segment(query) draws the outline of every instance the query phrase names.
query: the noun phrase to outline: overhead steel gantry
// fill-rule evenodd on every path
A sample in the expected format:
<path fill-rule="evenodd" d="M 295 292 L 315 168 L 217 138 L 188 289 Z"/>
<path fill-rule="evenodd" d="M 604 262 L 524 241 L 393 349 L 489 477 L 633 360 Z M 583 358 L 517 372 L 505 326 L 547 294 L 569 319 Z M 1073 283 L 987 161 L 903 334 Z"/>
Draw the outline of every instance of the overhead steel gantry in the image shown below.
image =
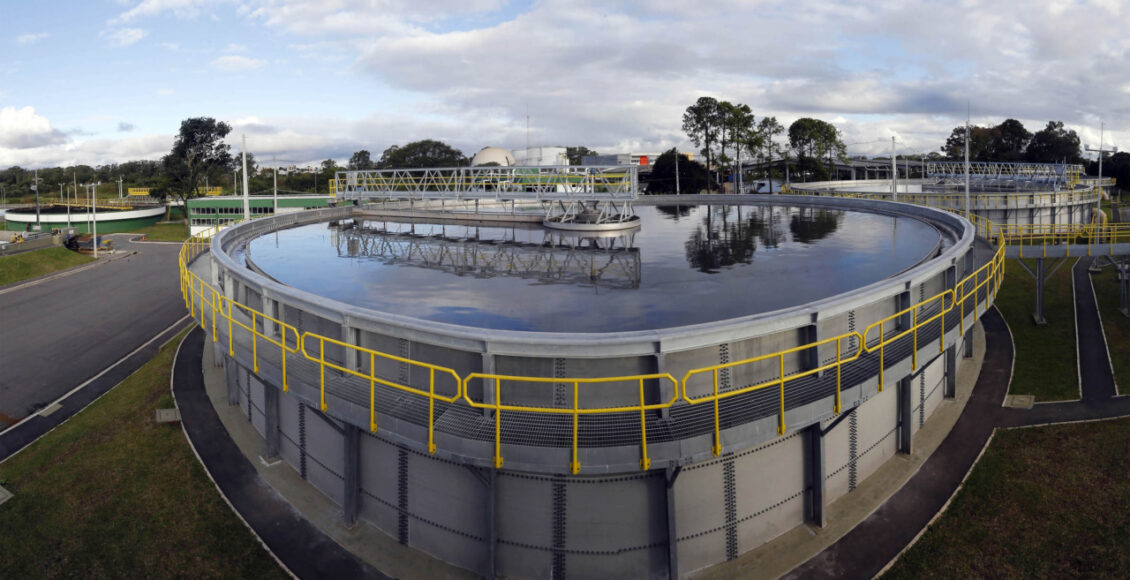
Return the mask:
<path fill-rule="evenodd" d="M 637 220 L 631 205 L 639 196 L 638 167 L 618 166 L 558 166 L 500 167 L 496 166 L 340 171 L 331 183 L 331 192 L 342 202 L 398 199 L 419 200 L 465 200 L 524 201 L 541 203 L 546 212 L 546 222 L 563 223 L 619 224 Z"/>
<path fill-rule="evenodd" d="M 485 278 L 500 276 L 534 279 L 543 284 L 571 284 L 621 289 L 638 289 L 641 278 L 641 259 L 632 233 L 606 237 L 578 237 L 546 232 L 544 243 L 493 240 L 385 231 L 369 228 L 354 227 L 338 231 L 336 242 L 338 254 L 344 256 L 381 258 L 395 263 L 438 270 L 462 276 Z"/>
<path fill-rule="evenodd" d="M 1084 172 L 1083 166 L 1076 164 L 1059 164 L 1012 162 L 991 162 L 977 161 L 968 163 L 968 173 L 971 180 L 982 181 L 1008 181 L 1020 184 L 1027 183 L 1045 185 L 1051 184 L 1063 187 L 1071 187 L 1078 183 Z M 947 180 L 964 180 L 966 175 L 966 163 L 958 161 L 927 161 L 926 166 L 926 177 Z"/>

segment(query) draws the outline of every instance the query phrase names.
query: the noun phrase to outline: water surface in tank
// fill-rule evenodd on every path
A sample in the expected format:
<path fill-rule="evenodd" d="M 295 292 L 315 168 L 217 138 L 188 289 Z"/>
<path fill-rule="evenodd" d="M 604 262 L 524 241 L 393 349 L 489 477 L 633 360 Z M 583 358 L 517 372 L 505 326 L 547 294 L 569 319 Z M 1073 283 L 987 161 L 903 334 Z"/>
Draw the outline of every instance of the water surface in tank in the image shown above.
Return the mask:
<path fill-rule="evenodd" d="M 944 240 L 933 226 L 917 219 L 865 212 L 783 206 L 698 205 L 673 207 L 638 206 L 642 226 L 631 232 L 596 237 L 577 236 L 536 226 L 508 227 L 368 220 L 341 227 L 323 223 L 272 232 L 250 242 L 250 256 L 257 266 L 282 283 L 346 303 L 428 320 L 483 328 L 557 332 L 610 332 L 654 329 L 709 322 L 783 309 L 839 294 L 894 275 L 926 259 Z"/>

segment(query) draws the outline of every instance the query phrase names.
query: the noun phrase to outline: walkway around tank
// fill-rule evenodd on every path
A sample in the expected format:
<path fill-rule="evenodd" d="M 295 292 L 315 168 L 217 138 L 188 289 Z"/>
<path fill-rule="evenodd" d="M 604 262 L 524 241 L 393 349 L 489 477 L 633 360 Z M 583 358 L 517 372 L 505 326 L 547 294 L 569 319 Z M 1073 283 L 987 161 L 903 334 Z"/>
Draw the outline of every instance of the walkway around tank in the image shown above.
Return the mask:
<path fill-rule="evenodd" d="M 1041 403 L 1030 409 L 1006 408 L 1002 406 L 1011 378 L 1013 346 L 1005 321 L 995 308 L 982 319 L 986 334 L 986 356 L 973 395 L 953 431 L 913 478 L 868 518 L 836 543 L 785 576 L 791 578 L 873 577 L 890 565 L 901 552 L 910 547 L 935 517 L 939 516 L 973 467 L 996 429 L 1113 418 L 1130 415 L 1130 396 L 1116 396 L 1108 351 L 1088 271 L 1092 259 L 1084 257 L 1073 269 L 1080 379 L 1083 396 L 1081 400 L 1059 403 Z"/>
<path fill-rule="evenodd" d="M 224 427 L 205 391 L 202 356 L 205 344 L 205 334 L 197 326 L 190 333 L 177 352 L 173 375 L 173 393 L 187 439 L 206 470 L 233 509 L 255 533 L 273 555 L 293 574 L 301 578 L 387 578 L 336 543 L 315 527 L 282 497 L 264 482 Z"/>
<path fill-rule="evenodd" d="M 4 320 L 0 341 L 0 412 L 17 421 L 13 426 L 0 421 L 0 460 L 10 456 L 88 405 L 150 359 L 162 342 L 188 323 L 175 279 L 177 244 L 132 243 L 126 235 L 113 235 L 119 252 L 88 265 L 0 289 L 0 320 Z"/>

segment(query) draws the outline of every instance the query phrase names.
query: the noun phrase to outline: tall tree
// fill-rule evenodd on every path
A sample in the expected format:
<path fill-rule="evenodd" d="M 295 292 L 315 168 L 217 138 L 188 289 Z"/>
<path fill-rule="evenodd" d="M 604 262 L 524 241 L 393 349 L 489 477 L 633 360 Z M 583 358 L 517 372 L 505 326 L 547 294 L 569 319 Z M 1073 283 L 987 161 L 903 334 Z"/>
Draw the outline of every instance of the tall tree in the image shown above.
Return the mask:
<path fill-rule="evenodd" d="M 743 145 L 755 132 L 754 116 L 749 106 L 744 104 L 733 104 L 724 100 L 719 107 L 720 115 L 722 156 L 727 164 L 739 161 Z M 733 158 L 727 157 L 725 153 L 727 145 L 733 153 Z"/>
<path fill-rule="evenodd" d="M 822 161 L 826 159 L 830 165 L 834 158 L 843 158 L 846 154 L 846 146 L 840 138 L 838 129 L 830 123 L 815 118 L 801 118 L 791 124 L 788 130 L 790 145 L 797 153 L 802 173 L 806 181 L 809 173 L 813 174 L 818 180 L 826 179 L 829 175 L 829 169 L 817 163 L 812 163 L 812 160 Z"/>
<path fill-rule="evenodd" d="M 583 146 L 576 146 L 574 147 L 566 147 L 566 154 L 570 165 L 581 165 L 584 156 L 594 156 L 599 154 L 595 151 Z"/>
<path fill-rule="evenodd" d="M 375 165 L 371 158 L 371 153 L 367 150 L 359 150 L 361 151 L 354 152 L 348 163 L 348 169 L 353 170 L 364 170 L 373 169 Z"/>
<path fill-rule="evenodd" d="M 989 155 L 994 161 L 1015 162 L 1022 160 L 1026 149 L 1033 136 L 1031 132 L 1027 131 L 1022 122 L 1009 118 L 993 129 Z"/>
<path fill-rule="evenodd" d="M 392 145 L 383 153 L 379 163 L 379 169 L 411 168 L 459 167 L 467 164 L 468 160 L 462 152 L 442 142 L 428 139 L 409 143 L 403 146 Z"/>
<path fill-rule="evenodd" d="M 705 167 L 700 163 L 690 160 L 685 154 L 681 154 L 676 164 L 675 148 L 661 154 L 656 160 L 647 178 L 647 190 L 649 194 L 672 194 L 677 192 L 694 194 L 701 192 L 708 182 L 708 175 Z M 676 180 L 676 165 L 677 167 L 678 180 Z"/>
<path fill-rule="evenodd" d="M 702 152 L 706 157 L 706 165 L 709 171 L 713 166 L 713 154 L 714 146 L 718 139 L 720 130 L 720 109 L 719 102 L 712 97 L 705 96 L 699 98 L 695 104 L 688 106 L 683 116 L 683 123 L 682 128 L 696 147 L 702 147 Z M 710 192 L 710 185 L 708 181 L 707 191 Z"/>
<path fill-rule="evenodd" d="M 774 154 L 779 149 L 774 140 L 774 138 L 784 132 L 784 128 L 775 117 L 764 117 L 758 123 L 754 138 L 747 142 L 751 155 L 755 157 L 761 156 L 766 162 L 766 176 L 771 182 L 772 176 L 772 165 Z"/>
<path fill-rule="evenodd" d="M 979 161 L 989 160 L 989 153 L 992 147 L 994 138 L 992 128 L 970 126 L 970 160 Z M 962 125 L 954 128 L 941 149 L 947 158 L 953 160 L 964 160 L 965 136 L 966 127 Z"/>
<path fill-rule="evenodd" d="M 152 192 L 159 197 L 173 196 L 187 208 L 187 200 L 199 196 L 204 175 L 214 168 L 227 168 L 232 161 L 229 145 L 222 141 L 230 132 L 232 127 L 211 117 L 199 117 L 182 120 L 180 129 L 169 154 L 163 157 L 162 162 L 164 176 L 159 186 Z M 187 224 L 187 211 L 185 220 Z"/>
<path fill-rule="evenodd" d="M 1062 121 L 1049 121 L 1046 127 L 1034 134 L 1025 152 L 1025 160 L 1032 162 L 1049 163 L 1081 163 L 1083 159 L 1080 148 L 1080 139 L 1074 130 L 1066 130 Z"/>

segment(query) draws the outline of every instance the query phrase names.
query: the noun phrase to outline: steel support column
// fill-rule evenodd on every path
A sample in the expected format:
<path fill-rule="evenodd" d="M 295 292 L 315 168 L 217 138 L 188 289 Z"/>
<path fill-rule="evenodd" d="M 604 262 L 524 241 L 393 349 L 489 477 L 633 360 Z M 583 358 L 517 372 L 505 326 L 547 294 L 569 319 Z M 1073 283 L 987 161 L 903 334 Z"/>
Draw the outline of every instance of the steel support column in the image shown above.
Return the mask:
<path fill-rule="evenodd" d="M 360 493 L 360 438 L 361 430 L 357 427 L 347 423 L 343 423 L 344 471 L 343 478 L 343 523 L 347 526 L 352 526 L 357 520 L 359 511 Z"/>
<path fill-rule="evenodd" d="M 913 376 L 908 376 L 899 380 L 897 385 L 898 407 L 898 451 L 905 454 L 912 454 L 912 388 Z"/>
<path fill-rule="evenodd" d="M 279 390 L 271 384 L 263 384 L 264 393 L 265 435 L 263 455 L 263 459 L 269 462 L 279 458 L 280 437 L 279 420 L 280 405 L 279 400 Z"/>
<path fill-rule="evenodd" d="M 679 578 L 678 553 L 678 535 L 676 517 L 676 504 L 675 483 L 682 468 L 681 466 L 668 466 L 665 472 L 666 500 L 667 543 L 668 547 L 668 577 L 672 579 Z"/>
<path fill-rule="evenodd" d="M 804 472 L 805 482 L 805 518 L 807 522 L 821 528 L 826 525 L 825 502 L 825 454 L 824 433 L 820 424 L 816 423 L 805 429 L 805 456 L 804 460 L 805 468 Z"/>
<path fill-rule="evenodd" d="M 225 356 L 224 363 L 227 387 L 227 402 L 229 406 L 238 406 L 240 393 L 239 388 L 239 371 L 238 366 L 234 359 Z"/>
<path fill-rule="evenodd" d="M 957 358 L 956 345 L 951 345 L 946 348 L 944 355 L 945 377 L 943 396 L 951 399 L 956 397 L 956 385 L 957 379 L 956 374 L 957 370 L 956 368 Z"/>
<path fill-rule="evenodd" d="M 1035 274 L 1036 284 L 1036 300 L 1035 311 L 1033 314 L 1033 319 L 1037 325 L 1046 325 L 1046 320 L 1043 313 L 1044 299 L 1044 288 L 1046 279 L 1045 268 L 1045 258 L 1038 258 L 1036 261 L 1036 270 Z"/>

